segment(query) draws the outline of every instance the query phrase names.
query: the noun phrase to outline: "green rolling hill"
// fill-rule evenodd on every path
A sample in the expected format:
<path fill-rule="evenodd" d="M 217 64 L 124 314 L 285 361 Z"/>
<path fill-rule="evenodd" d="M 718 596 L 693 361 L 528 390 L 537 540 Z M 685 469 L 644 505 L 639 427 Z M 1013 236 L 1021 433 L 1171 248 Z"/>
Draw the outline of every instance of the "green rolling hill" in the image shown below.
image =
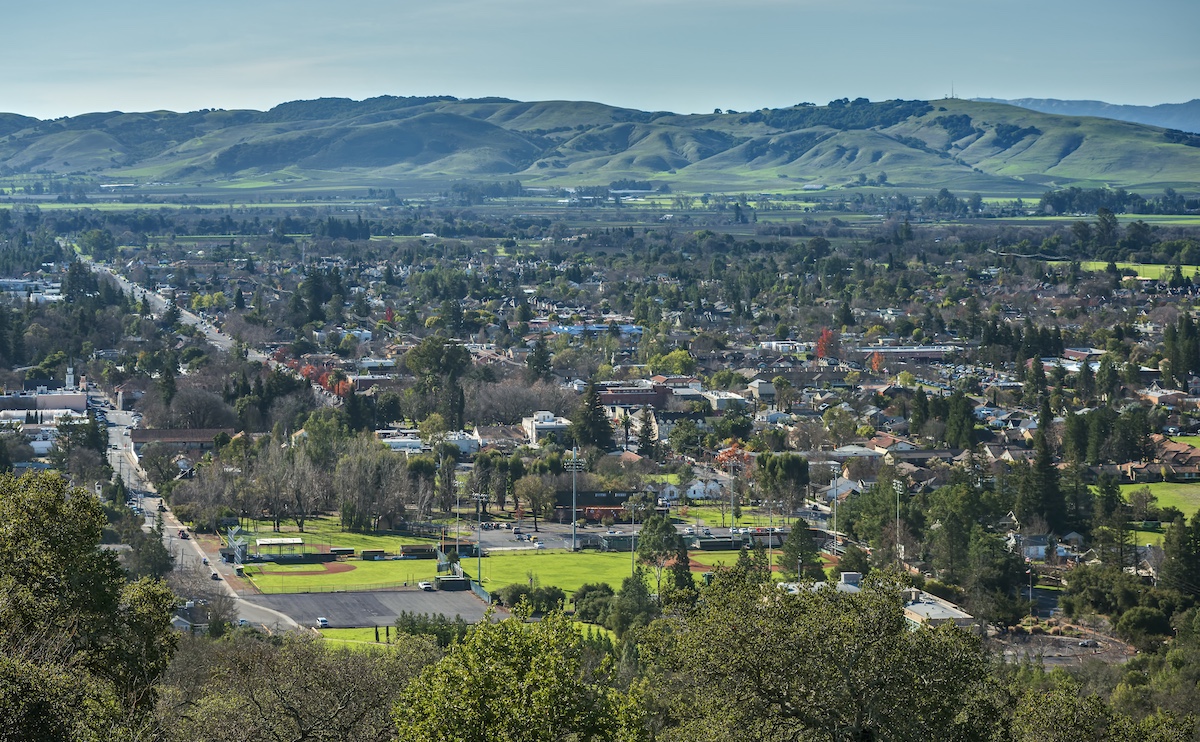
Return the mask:
<path fill-rule="evenodd" d="M 844 100 L 821 106 L 691 115 L 633 110 L 589 102 L 383 97 L 359 101 L 327 99 L 286 103 L 267 111 L 97 113 L 50 121 L 0 113 L 0 174 L 85 174 L 101 179 L 173 182 L 219 186 L 251 182 L 322 186 L 398 184 L 425 181 L 520 179 L 528 184 L 595 185 L 626 177 L 667 183 L 690 190 L 787 189 L 809 184 L 840 185 L 886 173 L 888 186 L 915 189 L 955 188 L 995 194 L 1028 193 L 1069 185 L 1121 187 L 1153 192 L 1169 186 L 1188 191 L 1200 190 L 1200 135 L 1109 119 L 1049 114 L 999 103 L 963 100 L 866 102 Z"/>

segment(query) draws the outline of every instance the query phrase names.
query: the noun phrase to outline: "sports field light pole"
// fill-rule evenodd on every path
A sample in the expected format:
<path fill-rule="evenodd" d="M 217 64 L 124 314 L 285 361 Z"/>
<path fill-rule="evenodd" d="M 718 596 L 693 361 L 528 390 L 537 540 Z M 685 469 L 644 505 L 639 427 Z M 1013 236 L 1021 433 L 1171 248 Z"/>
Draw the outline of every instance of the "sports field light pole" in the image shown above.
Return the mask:
<path fill-rule="evenodd" d="M 476 502 L 478 515 L 476 551 L 477 553 L 477 568 L 476 583 L 482 588 L 481 556 L 482 518 L 482 514 L 484 506 L 488 498 L 487 494 L 477 492 L 472 494 L 472 499 Z"/>
<path fill-rule="evenodd" d="M 577 473 L 584 464 L 578 457 L 578 451 L 577 447 L 573 447 L 572 458 L 563 464 L 572 471 L 572 510 L 571 539 L 571 548 L 572 552 L 577 551 L 577 538 L 576 534 L 577 524 Z"/>
<path fill-rule="evenodd" d="M 455 530 L 456 538 L 456 556 L 460 553 L 460 538 L 459 533 L 461 516 L 460 509 L 461 484 L 456 481 L 455 489 L 456 501 L 455 509 L 456 517 L 456 526 Z"/>
<path fill-rule="evenodd" d="M 631 517 L 631 577 L 636 576 L 636 556 L 635 552 L 636 536 L 636 507 L 630 507 Z"/>

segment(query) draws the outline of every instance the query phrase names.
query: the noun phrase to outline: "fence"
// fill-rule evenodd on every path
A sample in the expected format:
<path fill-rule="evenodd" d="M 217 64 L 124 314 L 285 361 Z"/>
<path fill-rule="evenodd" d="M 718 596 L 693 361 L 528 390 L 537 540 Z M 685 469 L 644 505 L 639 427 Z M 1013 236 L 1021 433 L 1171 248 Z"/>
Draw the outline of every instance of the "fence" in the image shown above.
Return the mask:
<path fill-rule="evenodd" d="M 401 590 L 407 587 L 415 588 L 416 582 L 392 582 L 390 583 L 382 583 L 349 585 L 301 587 L 302 586 L 289 586 L 285 584 L 276 584 L 268 585 L 269 589 L 264 590 L 262 586 L 254 585 L 263 594 L 297 594 L 320 593 L 340 593 L 378 591 L 390 591 Z"/>
<path fill-rule="evenodd" d="M 487 604 L 489 605 L 493 602 L 489 592 L 482 587 L 477 581 L 471 580 L 470 585 L 473 593 Z"/>

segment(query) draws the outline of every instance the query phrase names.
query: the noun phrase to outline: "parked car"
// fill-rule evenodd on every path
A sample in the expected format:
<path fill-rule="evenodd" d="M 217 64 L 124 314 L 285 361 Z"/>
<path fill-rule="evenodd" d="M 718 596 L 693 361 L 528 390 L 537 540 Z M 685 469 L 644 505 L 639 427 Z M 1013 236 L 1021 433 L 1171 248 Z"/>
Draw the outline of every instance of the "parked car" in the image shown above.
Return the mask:
<path fill-rule="evenodd" d="M 422 581 L 417 584 L 419 588 L 424 591 L 434 591 L 434 587 L 433 583 L 426 581 Z"/>
<path fill-rule="evenodd" d="M 328 619 L 325 617 L 317 617 L 317 625 L 321 628 L 329 628 L 330 625 Z"/>
<path fill-rule="evenodd" d="M 210 576 L 210 579 L 214 581 L 220 581 L 220 576 L 217 572 L 213 571 Z"/>
<path fill-rule="evenodd" d="M 695 534 L 695 529 L 691 527 L 688 527 L 683 530 L 683 534 L 689 536 L 691 536 Z"/>

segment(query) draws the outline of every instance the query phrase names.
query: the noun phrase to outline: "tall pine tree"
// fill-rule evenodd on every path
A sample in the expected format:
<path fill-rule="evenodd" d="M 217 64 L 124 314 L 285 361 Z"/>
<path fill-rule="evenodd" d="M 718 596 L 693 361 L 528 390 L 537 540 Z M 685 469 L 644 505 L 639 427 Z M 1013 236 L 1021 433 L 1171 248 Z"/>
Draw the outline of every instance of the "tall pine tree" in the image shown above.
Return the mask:
<path fill-rule="evenodd" d="M 598 390 L 594 381 L 589 381 L 580 404 L 572 418 L 571 433 L 578 446 L 593 446 L 607 452 L 615 448 L 613 428 L 600 402 Z"/>

